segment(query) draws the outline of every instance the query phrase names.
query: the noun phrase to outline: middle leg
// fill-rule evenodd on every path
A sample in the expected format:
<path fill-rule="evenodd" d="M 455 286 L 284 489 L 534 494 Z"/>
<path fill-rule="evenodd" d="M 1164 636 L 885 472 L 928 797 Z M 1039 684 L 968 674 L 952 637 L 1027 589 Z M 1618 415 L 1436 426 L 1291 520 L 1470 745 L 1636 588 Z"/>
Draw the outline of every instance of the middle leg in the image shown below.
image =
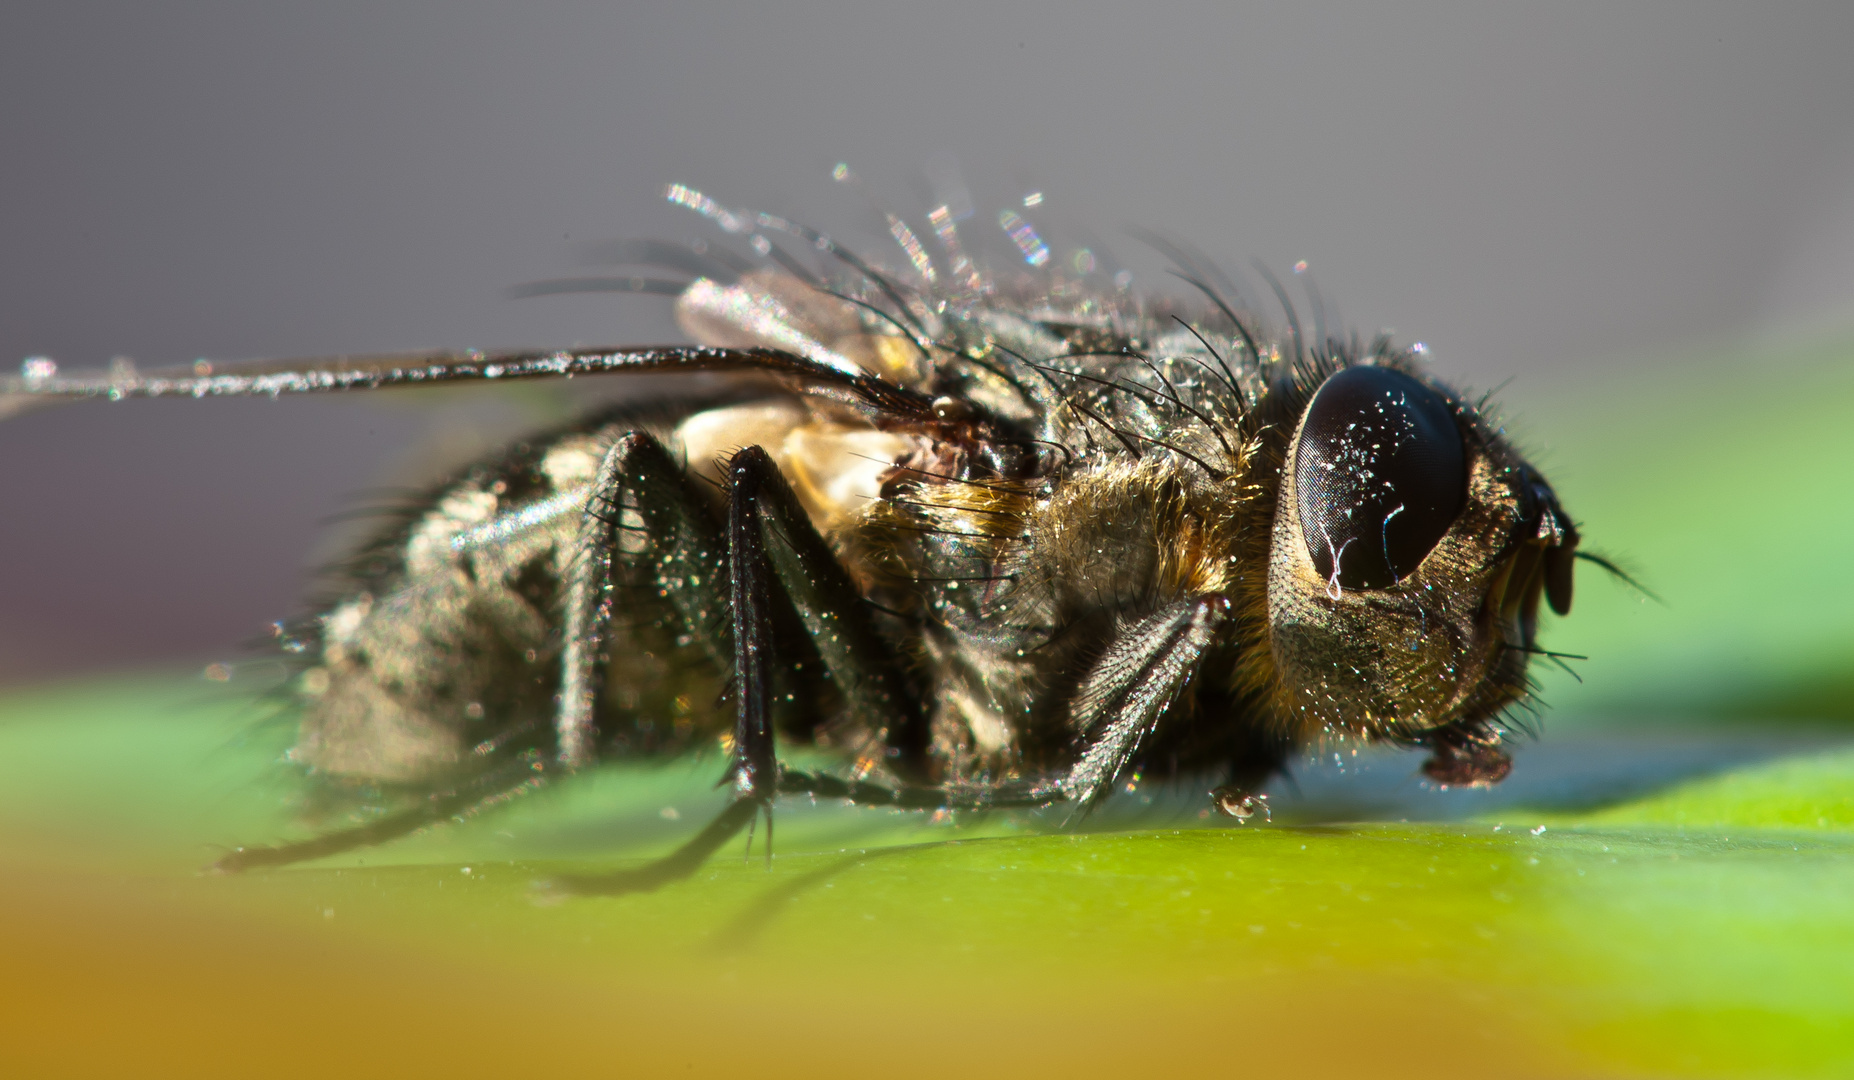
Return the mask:
<path fill-rule="evenodd" d="M 728 608 L 724 618 L 705 618 L 704 595 L 688 595 L 687 574 L 671 579 L 659 570 L 658 586 L 683 610 L 688 627 L 714 651 L 730 646 L 737 713 L 731 761 L 722 782 L 732 782 L 737 797 L 715 821 L 673 853 L 645 867 L 616 874 L 563 881 L 571 889 L 605 894 L 651 889 L 686 876 L 763 811 L 767 816 L 770 851 L 771 803 L 781 786 L 772 713 L 782 668 L 791 655 L 776 635 L 779 604 L 792 605 L 851 716 L 887 748 L 891 769 L 906 781 L 924 781 L 930 740 L 926 711 L 854 583 L 811 522 L 770 456 L 756 445 L 738 451 L 728 464 L 728 516 L 724 527 Z M 575 589 L 578 641 L 568 640 L 582 675 L 562 685 L 580 688 L 576 697 L 563 694 L 562 730 L 590 725 L 611 616 L 610 589 L 620 523 L 614 513 L 596 525 L 605 542 L 591 544 L 583 583 Z M 617 495 L 632 491 L 652 542 L 660 545 L 673 533 L 672 551 L 704 552 L 712 541 L 695 526 L 680 534 L 669 528 L 685 511 L 645 507 L 649 494 L 689 503 L 670 494 L 663 471 L 668 455 L 647 436 L 637 434 L 613 449 L 606 472 Z M 647 485 L 622 477 L 641 468 L 656 475 L 656 483 Z M 568 699 L 579 703 L 571 716 L 565 708 Z M 651 513 L 672 515 L 651 525 Z"/>

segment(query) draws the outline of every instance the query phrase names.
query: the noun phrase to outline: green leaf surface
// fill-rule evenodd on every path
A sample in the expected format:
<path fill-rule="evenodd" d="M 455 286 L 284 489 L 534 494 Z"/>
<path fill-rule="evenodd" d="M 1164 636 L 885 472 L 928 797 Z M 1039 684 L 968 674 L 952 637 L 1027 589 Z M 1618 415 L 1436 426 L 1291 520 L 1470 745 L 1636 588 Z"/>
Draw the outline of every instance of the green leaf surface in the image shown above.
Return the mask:
<path fill-rule="evenodd" d="M 1805 346 L 1699 350 L 1517 383 L 1502 396 L 1520 444 L 1551 480 L 1583 531 L 1583 548 L 1612 557 L 1661 599 L 1652 602 L 1585 563 L 1578 568 L 1575 613 L 1547 627 L 1546 646 L 1590 658 L 1573 664 L 1582 682 L 1560 671 L 1541 669 L 1544 696 L 1558 712 L 1634 718 L 1711 716 L 1745 719 L 1854 719 L 1854 561 L 1845 557 L 1854 528 L 1854 486 L 1847 473 L 1854 451 L 1854 340 L 1836 339 Z"/>
<path fill-rule="evenodd" d="M 227 845 L 303 834 L 291 811 L 299 788 L 280 759 L 288 728 L 252 722 L 257 706 L 189 684 L 147 682 L 39 693 L 0 702 L 0 941 L 8 956 L 7 1045 L 62 1062 L 101 999 L 121 998 L 130 1016 L 78 1056 L 104 1074 L 135 1057 L 137 1072 L 234 1073 L 255 1054 L 269 1073 L 404 1070 L 409 1060 L 472 1076 L 524 1063 L 579 1070 L 627 1060 L 649 1068 L 817 1075 L 818 1063 L 883 1058 L 886 1074 L 995 1073 L 1036 1066 L 1084 1076 L 1136 1069 L 1150 1054 L 1216 1069 L 1234 1060 L 1312 1075 L 1844 1075 L 1854 1067 L 1854 799 L 1854 750 L 1813 751 L 1690 780 L 1640 799 L 1592 810 L 1496 805 L 1490 818 L 1353 822 L 1325 821 L 1311 798 L 1262 827 L 1203 827 L 1181 799 L 1169 827 L 1056 833 L 1032 817 L 957 822 L 836 807 L 786 806 L 773 864 L 724 853 L 690 880 L 637 896 L 570 895 L 549 881 L 627 867 L 683 838 L 717 807 L 713 760 L 613 769 L 390 846 L 296 869 L 227 877 L 196 874 Z"/>

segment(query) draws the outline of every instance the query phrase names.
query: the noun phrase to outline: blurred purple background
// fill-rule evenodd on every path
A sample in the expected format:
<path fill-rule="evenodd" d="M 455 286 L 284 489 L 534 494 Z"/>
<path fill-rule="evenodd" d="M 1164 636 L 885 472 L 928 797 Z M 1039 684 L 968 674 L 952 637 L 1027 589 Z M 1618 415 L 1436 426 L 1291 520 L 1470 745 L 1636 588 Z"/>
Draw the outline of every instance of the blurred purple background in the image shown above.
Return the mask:
<path fill-rule="evenodd" d="M 1673 358 L 1686 346 L 1833 331 L 1854 321 L 1854 6 L 1655 3 L 1483 11 L 1481 5 L 909 4 L 888 12 L 850 3 L 769 3 L 732 11 L 696 5 L 398 3 L 283 5 L 12 3 L 0 18 L 0 363 L 46 354 L 73 370 L 128 355 L 141 365 L 422 347 L 644 342 L 677 337 L 660 298 L 504 299 L 510 285 L 576 271 L 590 240 L 701 235 L 700 223 L 660 201 L 668 180 L 835 227 L 868 218 L 863 200 L 828 179 L 832 164 L 848 160 L 887 204 L 916 211 L 922 163 L 954 153 L 988 212 L 1041 189 L 1048 219 L 1084 222 L 1121 249 L 1129 226 L 1172 230 L 1232 264 L 1308 261 L 1351 325 L 1428 342 L 1441 369 L 1479 385 L 1557 379 L 1625 356 Z M 0 421 L 0 682 L 135 665 L 238 657 L 238 645 L 294 609 L 309 567 L 340 547 L 321 523 L 371 486 L 405 484 L 558 411 L 559 392 L 524 394 L 71 406 Z"/>

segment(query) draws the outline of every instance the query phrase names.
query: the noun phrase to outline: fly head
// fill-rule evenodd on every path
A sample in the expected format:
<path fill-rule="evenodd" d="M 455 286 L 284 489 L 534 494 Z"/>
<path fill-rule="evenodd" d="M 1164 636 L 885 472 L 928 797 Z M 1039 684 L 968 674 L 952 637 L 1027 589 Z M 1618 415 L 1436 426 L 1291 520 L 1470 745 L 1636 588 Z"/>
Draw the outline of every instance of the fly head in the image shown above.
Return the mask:
<path fill-rule="evenodd" d="M 1523 695 L 1541 596 L 1561 615 L 1569 610 L 1576 532 L 1549 486 L 1469 404 L 1390 359 L 1340 368 L 1313 389 L 1287 447 L 1271 540 L 1268 577 L 1270 642 L 1277 678 L 1277 704 L 1290 726 L 1308 737 L 1351 734 L 1429 743 L 1442 756 L 1477 756 L 1488 764 L 1468 781 L 1497 779 L 1505 770 L 1493 721 Z"/>

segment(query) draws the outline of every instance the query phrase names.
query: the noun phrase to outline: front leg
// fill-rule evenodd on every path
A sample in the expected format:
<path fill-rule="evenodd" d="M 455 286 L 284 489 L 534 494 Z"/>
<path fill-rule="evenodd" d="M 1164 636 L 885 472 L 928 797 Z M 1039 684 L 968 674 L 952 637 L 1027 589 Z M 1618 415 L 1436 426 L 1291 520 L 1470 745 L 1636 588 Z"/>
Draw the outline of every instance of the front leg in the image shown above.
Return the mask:
<path fill-rule="evenodd" d="M 1070 800 L 1079 804 L 1078 813 L 1085 814 L 1110 793 L 1114 782 L 1160 722 L 1230 618 L 1230 601 L 1220 594 L 1184 599 L 1149 617 L 1120 629 L 1080 686 L 1070 710 L 1071 726 L 1087 742 L 1081 756 L 1060 784 Z"/>

